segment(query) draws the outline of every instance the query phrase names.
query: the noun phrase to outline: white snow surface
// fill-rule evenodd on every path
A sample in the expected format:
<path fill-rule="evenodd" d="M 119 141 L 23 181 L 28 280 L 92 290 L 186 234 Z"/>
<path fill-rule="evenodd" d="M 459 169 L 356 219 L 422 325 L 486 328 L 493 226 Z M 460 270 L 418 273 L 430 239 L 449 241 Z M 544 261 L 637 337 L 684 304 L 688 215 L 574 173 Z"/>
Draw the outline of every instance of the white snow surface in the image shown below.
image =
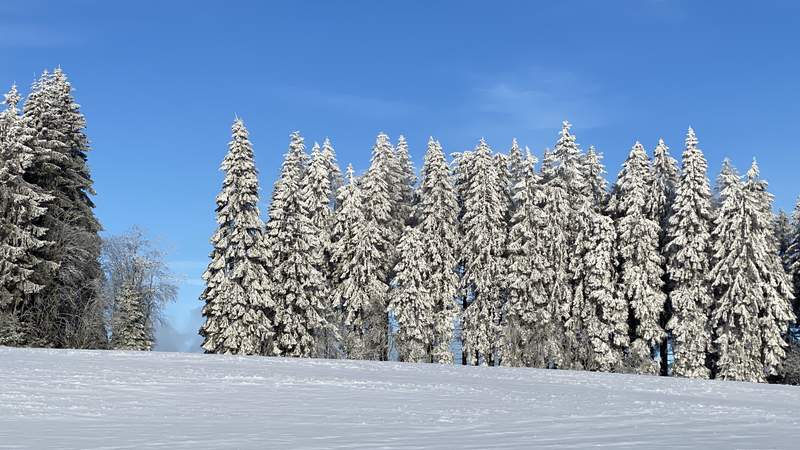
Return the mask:
<path fill-rule="evenodd" d="M 14 349 L 0 347 L 0 448 L 165 449 L 234 448 L 284 449 L 417 448 L 581 448 L 592 446 L 619 448 L 796 448 L 800 439 L 800 387 L 565 371 L 374 362 L 242 357 L 180 353 Z"/>

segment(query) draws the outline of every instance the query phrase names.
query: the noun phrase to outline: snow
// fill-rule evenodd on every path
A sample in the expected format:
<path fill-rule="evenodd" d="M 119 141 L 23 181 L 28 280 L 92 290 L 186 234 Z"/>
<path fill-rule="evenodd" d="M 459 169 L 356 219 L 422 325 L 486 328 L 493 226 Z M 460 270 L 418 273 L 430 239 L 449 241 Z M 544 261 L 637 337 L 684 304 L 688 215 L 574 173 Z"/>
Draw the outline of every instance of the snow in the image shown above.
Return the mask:
<path fill-rule="evenodd" d="M 800 387 L 550 370 L 353 361 L 312 360 L 175 353 L 17 349 L 0 347 L 0 448 L 166 449 L 229 448 L 385 448 L 580 448 L 593 445 L 627 448 L 793 448 L 800 437 Z"/>

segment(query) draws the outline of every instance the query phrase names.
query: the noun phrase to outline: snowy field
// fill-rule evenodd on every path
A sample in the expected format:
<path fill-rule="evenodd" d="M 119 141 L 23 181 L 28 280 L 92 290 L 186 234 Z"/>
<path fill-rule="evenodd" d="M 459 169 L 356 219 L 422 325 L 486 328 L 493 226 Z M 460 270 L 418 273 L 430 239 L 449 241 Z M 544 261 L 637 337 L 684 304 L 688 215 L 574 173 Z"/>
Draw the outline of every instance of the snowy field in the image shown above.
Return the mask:
<path fill-rule="evenodd" d="M 709 382 L 651 377 L 541 370 L 221 356 L 193 354 L 13 349 L 0 347 L 0 448 L 163 449 L 232 448 L 287 449 L 404 448 L 582 448 L 593 445 L 621 448 L 797 448 L 800 443 L 800 388 L 728 382 Z"/>

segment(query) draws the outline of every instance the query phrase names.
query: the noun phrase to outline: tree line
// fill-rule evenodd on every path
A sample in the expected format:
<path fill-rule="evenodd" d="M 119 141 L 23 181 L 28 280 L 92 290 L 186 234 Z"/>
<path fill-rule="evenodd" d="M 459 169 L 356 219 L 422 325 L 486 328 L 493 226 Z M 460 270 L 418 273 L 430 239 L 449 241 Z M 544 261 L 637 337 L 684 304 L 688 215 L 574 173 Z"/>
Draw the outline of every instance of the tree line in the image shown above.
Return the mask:
<path fill-rule="evenodd" d="M 155 323 L 159 320 L 161 306 L 175 297 L 176 288 L 174 278 L 165 265 L 162 253 L 138 230 L 104 239 L 100 237 L 101 226 L 94 212 L 94 188 L 86 157 L 90 149 L 85 118 L 74 98 L 71 84 L 62 70 L 58 68 L 51 72 L 46 70 L 34 83 L 20 111 L 21 97 L 15 84 L 4 97 L 5 108 L 0 114 L 0 345 L 35 347 L 78 348 L 108 348 L 146 350 L 152 348 Z"/>
<path fill-rule="evenodd" d="M 554 147 L 545 151 L 541 162 L 514 140 L 508 153 L 494 152 L 483 139 L 473 150 L 453 154 L 450 162 L 439 141 L 430 137 L 419 178 L 402 135 L 394 145 L 386 134 L 377 135 L 369 168 L 358 177 L 350 165 L 342 175 L 330 140 L 312 146 L 310 154 L 300 133 L 293 132 L 269 204 L 266 223 L 260 218 L 258 177 L 252 145 L 243 121 L 236 118 L 222 167 L 225 177 L 216 202 L 217 229 L 212 238 L 211 262 L 204 274 L 202 348 L 209 353 L 386 360 L 395 355 L 400 361 L 454 363 L 453 343 L 461 343 L 461 363 L 653 374 L 763 382 L 782 376 L 796 317 L 791 305 L 800 279 L 800 205 L 792 221 L 784 213 L 772 214 L 773 199 L 755 161 L 742 177 L 727 159 L 712 190 L 705 158 L 692 128 L 687 133 L 680 165 L 661 139 L 650 157 L 641 143 L 634 143 L 613 185 L 608 187 L 601 154 L 592 147 L 583 152 L 565 121 Z"/>

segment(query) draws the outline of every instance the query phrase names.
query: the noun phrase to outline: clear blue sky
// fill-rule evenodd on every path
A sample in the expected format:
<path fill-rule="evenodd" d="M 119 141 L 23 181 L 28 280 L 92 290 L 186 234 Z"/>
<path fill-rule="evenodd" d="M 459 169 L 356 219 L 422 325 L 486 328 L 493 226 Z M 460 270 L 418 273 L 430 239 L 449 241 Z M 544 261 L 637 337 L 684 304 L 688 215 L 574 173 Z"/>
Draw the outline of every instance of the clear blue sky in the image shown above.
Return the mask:
<path fill-rule="evenodd" d="M 592 144 L 605 154 L 611 180 L 634 141 L 641 140 L 650 151 L 661 136 L 679 157 L 686 127 L 694 126 L 715 176 L 722 158 L 728 155 L 742 171 L 756 155 L 780 207 L 790 208 L 797 193 L 797 130 L 800 123 L 800 7 L 793 1 L 732 2 L 667 0 L 528 2 L 435 2 L 317 1 L 313 2 L 209 1 L 69 1 L 3 0 L 0 4 L 0 85 L 17 82 L 25 93 L 34 77 L 45 68 L 61 65 L 71 79 L 86 116 L 93 149 L 89 160 L 97 188 L 97 213 L 108 233 L 122 232 L 137 223 L 167 247 L 172 268 L 185 276 L 178 301 L 167 310 L 172 329 L 163 334 L 162 348 L 184 349 L 196 345 L 202 273 L 210 247 L 208 240 L 214 229 L 214 198 L 222 182 L 218 167 L 224 155 L 234 114 L 243 117 L 250 131 L 261 175 L 263 212 L 291 131 L 300 129 L 309 144 L 330 135 L 342 163 L 365 169 L 376 133 L 406 134 L 418 166 L 429 134 L 437 137 L 449 152 L 471 148 L 482 135 L 497 150 L 506 150 L 514 136 L 539 154 L 555 141 L 561 121 L 569 118 L 584 149 Z"/>

